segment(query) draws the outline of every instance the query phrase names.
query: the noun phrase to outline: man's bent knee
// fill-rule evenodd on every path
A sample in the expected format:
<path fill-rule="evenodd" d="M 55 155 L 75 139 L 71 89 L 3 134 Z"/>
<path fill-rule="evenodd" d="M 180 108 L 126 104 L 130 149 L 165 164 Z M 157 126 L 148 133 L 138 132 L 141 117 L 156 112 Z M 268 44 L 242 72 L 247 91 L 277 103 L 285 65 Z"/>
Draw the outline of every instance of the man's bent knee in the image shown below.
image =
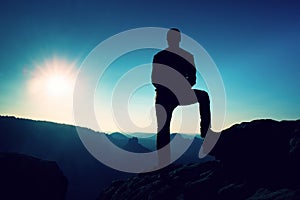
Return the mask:
<path fill-rule="evenodd" d="M 208 104 L 210 103 L 210 99 L 208 93 L 205 91 L 199 90 L 195 90 L 196 95 L 199 103 L 202 104 L 200 103 Z"/>

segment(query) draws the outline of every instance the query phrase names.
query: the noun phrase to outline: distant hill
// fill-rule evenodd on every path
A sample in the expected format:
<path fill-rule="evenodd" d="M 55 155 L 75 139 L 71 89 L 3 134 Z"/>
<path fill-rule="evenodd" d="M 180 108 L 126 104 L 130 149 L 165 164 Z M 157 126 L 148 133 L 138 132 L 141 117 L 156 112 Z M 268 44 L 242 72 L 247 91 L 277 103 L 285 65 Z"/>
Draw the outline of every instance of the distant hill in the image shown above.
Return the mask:
<path fill-rule="evenodd" d="M 117 140 L 128 140 L 128 137 L 123 134 L 118 132 L 113 132 L 115 133 L 108 134 L 109 137 Z"/>
<path fill-rule="evenodd" d="M 116 145 L 121 148 L 127 144 L 129 139 L 129 137 L 127 137 L 127 136 L 123 134 L 118 132 L 113 132 L 115 133 L 107 134 L 108 139 Z"/>
<path fill-rule="evenodd" d="M 131 152 L 140 153 L 145 153 L 150 152 L 152 151 L 146 148 L 140 144 L 137 137 L 134 137 L 129 139 L 126 145 L 124 145 L 123 149 L 124 149 Z"/>
<path fill-rule="evenodd" d="M 125 178 L 133 175 L 132 174 L 120 172 L 103 165 L 90 154 L 83 145 L 76 131 L 76 127 L 74 126 L 49 122 L 20 119 L 13 117 L 6 117 L 0 116 L 0 152 L 19 153 L 39 158 L 44 160 L 55 161 L 68 179 L 68 186 L 67 199 L 72 200 L 80 200 L 84 199 L 89 200 L 95 200 L 99 193 L 99 188 L 109 185 L 112 180 Z M 88 134 L 99 134 L 89 129 L 83 128 Z"/>
<path fill-rule="evenodd" d="M 168 169 L 143 174 L 124 180 L 114 181 L 111 186 L 102 191 L 98 200 L 110 200 L 127 199 L 134 200 L 147 199 L 151 200 L 162 199 L 181 199 L 196 200 L 200 199 L 219 200 L 228 200 L 226 199 L 238 200 L 300 200 L 300 120 L 294 121 L 254 120 L 254 121 L 235 125 L 228 129 L 222 131 L 221 136 L 218 141 L 211 154 L 217 159 L 203 163 L 197 163 L 180 166 L 174 166 Z"/>

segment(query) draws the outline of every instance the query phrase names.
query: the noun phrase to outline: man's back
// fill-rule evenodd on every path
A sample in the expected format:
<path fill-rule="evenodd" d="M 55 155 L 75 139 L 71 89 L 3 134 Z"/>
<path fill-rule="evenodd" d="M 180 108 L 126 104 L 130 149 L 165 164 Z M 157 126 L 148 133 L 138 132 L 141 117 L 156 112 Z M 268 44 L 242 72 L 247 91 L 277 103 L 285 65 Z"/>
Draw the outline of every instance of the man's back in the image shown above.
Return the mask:
<path fill-rule="evenodd" d="M 154 57 L 153 62 L 152 81 L 154 85 L 157 89 L 162 88 L 161 85 L 157 85 L 154 80 L 158 80 L 158 82 L 164 82 L 159 80 L 163 78 L 168 79 L 176 79 L 176 77 L 172 77 L 172 73 L 164 74 L 163 73 L 161 68 L 164 66 L 170 67 L 178 72 L 184 77 L 187 79 L 191 86 L 195 85 L 196 79 L 196 68 L 195 70 L 193 55 L 186 51 L 180 48 L 172 49 L 168 48 L 166 49 L 161 51 L 157 53 Z M 177 81 L 179 80 L 174 80 Z"/>

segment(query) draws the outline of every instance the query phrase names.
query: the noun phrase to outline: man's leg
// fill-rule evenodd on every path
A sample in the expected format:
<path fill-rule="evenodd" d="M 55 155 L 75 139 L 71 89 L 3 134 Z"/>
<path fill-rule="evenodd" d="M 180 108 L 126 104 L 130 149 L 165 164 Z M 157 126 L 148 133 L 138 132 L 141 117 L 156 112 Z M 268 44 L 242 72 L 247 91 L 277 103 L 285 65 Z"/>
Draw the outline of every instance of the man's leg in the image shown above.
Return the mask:
<path fill-rule="evenodd" d="M 200 114 L 201 120 L 200 127 L 201 125 L 201 137 L 203 137 L 204 138 L 208 130 L 211 126 L 211 118 L 210 105 L 210 101 L 208 93 L 204 91 L 200 90 L 194 89 L 194 91 L 196 95 L 197 99 L 199 103 Z"/>
<path fill-rule="evenodd" d="M 156 110 L 157 122 L 157 142 L 156 146 L 158 150 L 168 145 L 163 151 L 159 151 L 158 157 L 159 161 L 159 165 L 165 165 L 169 163 L 170 163 L 170 156 L 171 152 L 170 151 L 170 147 L 168 144 L 170 143 L 170 125 L 172 114 L 173 111 L 176 106 L 166 105 L 156 104 L 155 106 Z"/>

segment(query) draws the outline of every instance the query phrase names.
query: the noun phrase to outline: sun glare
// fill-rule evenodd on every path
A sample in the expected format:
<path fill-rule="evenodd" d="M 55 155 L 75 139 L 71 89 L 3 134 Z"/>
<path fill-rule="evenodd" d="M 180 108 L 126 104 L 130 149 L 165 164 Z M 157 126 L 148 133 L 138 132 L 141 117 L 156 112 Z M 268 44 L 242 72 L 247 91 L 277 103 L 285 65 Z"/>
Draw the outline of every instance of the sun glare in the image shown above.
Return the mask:
<path fill-rule="evenodd" d="M 32 79 L 30 82 L 30 89 L 31 93 L 35 93 L 36 95 L 43 96 L 46 98 L 62 98 L 69 97 L 73 92 L 76 75 L 75 64 L 62 60 L 54 59 L 37 66 L 36 70 L 32 75 Z"/>
<path fill-rule="evenodd" d="M 60 122 L 66 122 L 70 123 L 72 121 L 73 95 L 74 87 L 76 79 L 77 72 L 75 63 L 69 62 L 65 60 L 56 58 L 54 59 L 50 59 L 42 63 L 36 65 L 34 71 L 30 74 L 30 78 L 28 86 L 28 98 L 31 103 L 31 109 L 30 111 L 34 113 L 35 118 L 48 120 Z"/>
<path fill-rule="evenodd" d="M 48 77 L 48 80 L 46 80 L 46 90 L 48 95 L 51 96 L 55 96 L 57 97 L 62 96 L 69 93 L 71 90 L 72 92 L 72 82 L 71 77 L 66 76 L 68 75 L 60 74 L 53 74 Z"/>

